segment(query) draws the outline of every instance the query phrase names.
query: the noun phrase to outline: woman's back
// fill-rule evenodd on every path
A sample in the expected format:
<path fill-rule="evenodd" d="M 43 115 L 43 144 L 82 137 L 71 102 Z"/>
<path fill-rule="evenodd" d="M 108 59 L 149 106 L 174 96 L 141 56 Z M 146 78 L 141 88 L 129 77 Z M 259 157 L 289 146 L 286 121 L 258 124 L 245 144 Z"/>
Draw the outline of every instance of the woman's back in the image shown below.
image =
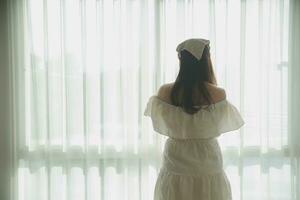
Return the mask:
<path fill-rule="evenodd" d="M 212 84 L 208 83 L 206 83 L 206 86 L 211 96 L 214 103 L 221 101 L 226 98 L 226 93 L 224 89 Z M 174 85 L 174 83 L 168 83 L 161 86 L 158 91 L 157 96 L 164 101 L 170 104 L 172 104 L 171 97 L 171 92 Z M 198 105 L 207 105 L 207 104 L 202 96 L 200 91 L 196 89 L 194 91 L 194 96 L 193 101 L 195 106 L 198 107 Z"/>

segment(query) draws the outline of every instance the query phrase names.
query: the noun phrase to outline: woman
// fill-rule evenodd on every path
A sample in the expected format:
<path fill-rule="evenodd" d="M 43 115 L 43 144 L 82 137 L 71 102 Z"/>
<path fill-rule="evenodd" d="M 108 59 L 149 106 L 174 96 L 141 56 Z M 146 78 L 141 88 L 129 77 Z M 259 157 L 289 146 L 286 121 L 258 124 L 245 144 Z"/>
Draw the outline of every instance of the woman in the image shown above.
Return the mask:
<path fill-rule="evenodd" d="M 151 117 L 154 130 L 161 134 L 168 136 L 164 148 L 162 165 L 155 185 L 154 196 L 154 200 L 231 200 L 232 196 L 230 183 L 223 169 L 223 163 L 221 151 L 217 139 L 217 137 L 223 133 L 238 129 L 245 123 L 242 118 L 236 107 L 227 100 L 225 90 L 216 86 L 216 81 L 210 57 L 209 40 L 201 39 L 188 39 L 178 45 L 177 50 L 180 63 L 180 69 L 177 77 L 174 83 L 165 84 L 159 88 L 158 94 L 150 97 L 143 115 Z"/>

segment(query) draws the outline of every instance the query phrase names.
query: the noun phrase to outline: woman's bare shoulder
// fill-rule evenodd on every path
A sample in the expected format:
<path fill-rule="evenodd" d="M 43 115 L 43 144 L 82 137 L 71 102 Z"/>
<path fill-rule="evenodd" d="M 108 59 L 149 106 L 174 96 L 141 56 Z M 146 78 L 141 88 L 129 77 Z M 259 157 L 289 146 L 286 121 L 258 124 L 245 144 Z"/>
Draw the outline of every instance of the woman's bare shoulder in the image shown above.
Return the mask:
<path fill-rule="evenodd" d="M 216 102 L 220 101 L 224 99 L 226 99 L 226 93 L 224 88 L 218 86 L 213 84 L 207 83 L 207 88 L 214 102 Z M 174 82 L 169 82 L 171 83 L 168 83 L 161 85 L 159 89 L 158 88 L 157 96 L 161 99 L 169 103 L 171 102 L 170 95 L 173 85 L 174 87 Z"/>
<path fill-rule="evenodd" d="M 174 82 L 169 82 L 171 83 L 166 83 L 160 86 L 159 90 L 158 88 L 157 96 L 163 100 L 167 102 L 168 102 L 172 101 L 170 99 L 170 93 L 172 88 L 174 84 Z"/>
<path fill-rule="evenodd" d="M 214 102 L 216 102 L 220 101 L 224 99 L 226 99 L 226 93 L 225 89 L 216 85 L 210 84 L 208 82 L 207 87 L 212 97 Z"/>

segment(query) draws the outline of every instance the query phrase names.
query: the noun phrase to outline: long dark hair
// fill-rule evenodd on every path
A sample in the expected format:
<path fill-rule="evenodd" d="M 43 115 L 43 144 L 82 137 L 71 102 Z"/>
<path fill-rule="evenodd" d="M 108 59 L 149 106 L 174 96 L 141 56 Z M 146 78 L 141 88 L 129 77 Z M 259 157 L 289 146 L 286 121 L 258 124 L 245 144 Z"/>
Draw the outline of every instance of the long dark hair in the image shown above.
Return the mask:
<path fill-rule="evenodd" d="M 200 110 L 203 105 L 207 105 L 213 103 L 212 98 L 206 86 L 205 82 L 216 84 L 216 80 L 210 56 L 210 50 L 208 45 L 206 45 L 203 52 L 201 59 L 199 60 L 186 50 L 179 51 L 180 57 L 180 67 L 178 75 L 172 88 L 170 96 L 172 104 L 183 108 L 185 112 L 193 114 Z M 200 108 L 196 108 L 193 101 L 195 92 L 195 90 L 199 91 L 202 98 L 202 103 L 196 105 Z"/>

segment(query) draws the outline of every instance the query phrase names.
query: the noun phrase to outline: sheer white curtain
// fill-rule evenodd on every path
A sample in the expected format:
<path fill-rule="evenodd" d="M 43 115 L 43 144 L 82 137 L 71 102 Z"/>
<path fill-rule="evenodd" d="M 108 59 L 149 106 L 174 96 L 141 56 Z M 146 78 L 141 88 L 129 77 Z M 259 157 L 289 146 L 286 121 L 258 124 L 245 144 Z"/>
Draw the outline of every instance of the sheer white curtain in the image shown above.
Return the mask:
<path fill-rule="evenodd" d="M 90 200 L 94 199 L 111 200 L 149 200 L 153 198 L 154 185 L 161 162 L 161 155 L 165 138 L 152 131 L 151 122 L 142 116 L 149 95 L 155 94 L 161 84 L 174 81 L 179 68 L 175 48 L 180 41 L 192 37 L 201 37 L 210 39 L 214 65 L 219 85 L 226 89 L 228 98 L 239 108 L 247 124 L 239 131 L 229 133 L 219 138 L 224 157 L 224 168 L 230 180 L 235 200 L 257 199 L 266 200 L 290 200 L 295 199 L 299 179 L 289 151 L 287 114 L 288 108 L 288 75 L 289 1 L 285 0 L 76 0 L 11 0 L 10 4 L 11 36 L 11 46 L 14 83 L 15 137 L 14 155 L 16 174 L 14 178 L 15 198 L 19 200 Z"/>
<path fill-rule="evenodd" d="M 300 59 L 299 55 L 300 49 L 300 1 L 296 0 L 290 0 L 290 18 L 289 41 L 289 59 L 288 66 L 289 70 L 288 77 L 289 93 L 288 100 L 289 98 L 288 107 L 288 116 L 289 120 L 288 121 L 289 147 L 291 159 L 292 170 L 294 186 L 295 187 L 293 195 L 294 195 L 295 199 L 300 199 L 300 143 L 299 145 L 300 137 L 300 126 L 299 122 L 300 116 L 300 106 L 299 102 L 300 94 L 300 81 L 299 77 L 300 73 Z"/>

